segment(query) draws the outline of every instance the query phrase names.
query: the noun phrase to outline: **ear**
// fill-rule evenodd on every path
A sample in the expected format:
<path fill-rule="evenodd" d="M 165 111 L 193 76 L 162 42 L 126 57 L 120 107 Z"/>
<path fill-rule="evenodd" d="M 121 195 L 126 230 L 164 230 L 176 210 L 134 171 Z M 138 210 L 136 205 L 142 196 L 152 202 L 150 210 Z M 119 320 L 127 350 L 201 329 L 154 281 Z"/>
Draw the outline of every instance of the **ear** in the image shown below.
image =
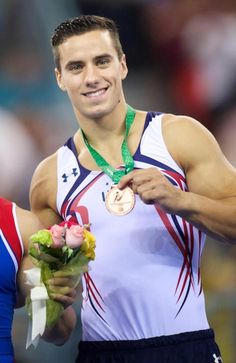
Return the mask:
<path fill-rule="evenodd" d="M 65 85 L 64 84 L 62 75 L 59 69 L 57 68 L 55 68 L 55 74 L 57 82 L 57 83 L 59 87 L 62 91 L 66 91 Z"/>
<path fill-rule="evenodd" d="M 123 54 L 121 60 L 120 59 L 121 71 L 121 78 L 123 81 L 126 77 L 128 73 L 128 68 L 126 62 L 126 58 L 125 54 Z"/>

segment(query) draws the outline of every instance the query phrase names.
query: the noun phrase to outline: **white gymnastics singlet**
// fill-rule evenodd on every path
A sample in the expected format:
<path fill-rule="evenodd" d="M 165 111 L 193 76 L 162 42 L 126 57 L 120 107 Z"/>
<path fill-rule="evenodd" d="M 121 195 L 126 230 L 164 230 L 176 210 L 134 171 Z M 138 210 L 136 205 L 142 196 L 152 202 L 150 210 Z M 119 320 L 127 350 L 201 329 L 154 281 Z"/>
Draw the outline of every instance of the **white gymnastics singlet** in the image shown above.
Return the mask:
<path fill-rule="evenodd" d="M 96 259 L 90 263 L 89 272 L 83 275 L 83 300 L 82 313 L 83 341 L 104 340 L 133 340 L 207 329 L 209 328 L 205 310 L 205 305 L 200 276 L 200 259 L 206 235 L 178 216 L 164 213 L 157 205 L 145 205 L 137 195 L 134 209 L 129 214 L 122 216 L 112 215 L 105 207 L 105 195 L 113 183 L 109 177 L 102 172 L 88 170 L 79 163 L 75 146 L 72 137 L 58 151 L 58 180 L 57 209 L 64 220 L 76 220 L 82 224 L 91 223 L 91 232 L 96 236 Z M 150 111 L 146 117 L 144 129 L 139 146 L 134 155 L 135 168 L 139 169 L 157 167 L 175 187 L 187 191 L 184 172 L 173 159 L 168 151 L 162 136 L 161 123 L 162 115 Z"/>

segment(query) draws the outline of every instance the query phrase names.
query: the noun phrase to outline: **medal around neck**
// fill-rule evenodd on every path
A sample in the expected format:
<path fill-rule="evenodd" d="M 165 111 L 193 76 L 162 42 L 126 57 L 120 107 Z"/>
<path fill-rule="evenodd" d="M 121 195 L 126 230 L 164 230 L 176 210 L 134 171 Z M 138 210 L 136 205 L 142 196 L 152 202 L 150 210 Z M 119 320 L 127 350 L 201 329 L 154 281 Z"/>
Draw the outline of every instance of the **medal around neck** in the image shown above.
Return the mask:
<path fill-rule="evenodd" d="M 84 142 L 96 163 L 113 181 L 116 185 L 118 183 L 122 176 L 128 173 L 133 170 L 134 166 L 134 161 L 132 156 L 128 148 L 127 141 L 129 131 L 132 124 L 134 120 L 136 112 L 133 108 L 127 105 L 127 110 L 125 120 L 126 129 L 124 139 L 121 148 L 122 157 L 125 165 L 125 170 L 120 170 L 114 169 L 89 143 L 82 129 L 81 130 Z M 105 202 L 107 210 L 111 213 L 117 215 L 124 215 L 128 213 L 133 209 L 135 202 L 135 197 L 134 193 L 130 187 L 126 187 L 126 188 L 122 190 L 118 189 L 115 184 L 107 193 Z"/>
<path fill-rule="evenodd" d="M 115 215 L 120 215 L 120 216 L 128 214 L 134 207 L 135 203 L 135 197 L 134 193 L 130 187 L 127 187 L 122 190 L 121 190 L 116 186 L 114 184 L 108 192 L 106 196 L 105 203 L 107 208 L 109 212 Z"/>

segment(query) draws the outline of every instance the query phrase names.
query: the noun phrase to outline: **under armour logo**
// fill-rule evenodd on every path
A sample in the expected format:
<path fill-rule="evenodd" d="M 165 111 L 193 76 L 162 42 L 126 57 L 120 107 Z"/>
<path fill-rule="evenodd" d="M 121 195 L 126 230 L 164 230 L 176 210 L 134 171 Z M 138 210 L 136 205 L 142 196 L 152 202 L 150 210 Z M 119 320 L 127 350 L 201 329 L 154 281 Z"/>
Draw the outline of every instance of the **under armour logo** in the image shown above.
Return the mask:
<path fill-rule="evenodd" d="M 65 172 L 62 176 L 64 184 L 66 182 L 67 182 L 68 179 L 72 174 L 74 177 L 78 175 L 77 168 L 72 168 L 72 173 L 68 175 L 65 174 Z"/>
<path fill-rule="evenodd" d="M 223 361 L 221 357 L 219 355 L 217 358 L 216 354 L 213 354 L 214 362 L 215 363 L 223 363 Z"/>

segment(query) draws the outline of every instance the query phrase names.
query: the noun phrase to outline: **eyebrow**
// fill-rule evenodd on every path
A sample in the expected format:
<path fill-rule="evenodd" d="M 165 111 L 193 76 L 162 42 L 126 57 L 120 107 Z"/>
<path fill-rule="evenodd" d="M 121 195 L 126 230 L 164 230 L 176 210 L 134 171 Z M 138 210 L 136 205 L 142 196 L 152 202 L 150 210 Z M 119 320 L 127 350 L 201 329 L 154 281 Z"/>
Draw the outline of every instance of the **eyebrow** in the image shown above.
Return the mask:
<path fill-rule="evenodd" d="M 112 59 L 113 57 L 113 56 L 107 53 L 100 55 L 95 57 L 95 59 L 94 57 L 95 61 L 99 60 L 103 58 L 108 58 Z"/>
<path fill-rule="evenodd" d="M 104 58 L 108 58 L 111 59 L 114 57 L 111 54 L 105 53 L 98 56 L 95 56 L 93 60 L 94 62 L 95 60 L 95 62 L 100 60 Z M 82 60 L 71 60 L 73 61 L 69 61 L 66 65 L 65 68 L 68 69 L 72 66 L 78 64 L 82 64 L 85 62 Z"/>

